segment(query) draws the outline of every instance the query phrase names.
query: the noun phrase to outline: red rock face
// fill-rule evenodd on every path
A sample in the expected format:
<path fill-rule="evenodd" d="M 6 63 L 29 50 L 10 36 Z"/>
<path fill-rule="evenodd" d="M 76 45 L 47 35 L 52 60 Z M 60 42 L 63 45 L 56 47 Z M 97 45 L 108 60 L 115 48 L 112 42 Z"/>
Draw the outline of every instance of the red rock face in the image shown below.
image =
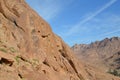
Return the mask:
<path fill-rule="evenodd" d="M 111 80 L 119 80 L 119 78 L 114 77 L 101 72 L 96 72 L 93 68 L 83 64 L 78 61 L 76 57 L 72 54 L 72 52 L 68 46 L 61 40 L 61 38 L 54 34 L 51 29 L 48 23 L 47 23 L 35 12 L 23 1 L 25 0 L 0 0 L 0 80 Z"/>

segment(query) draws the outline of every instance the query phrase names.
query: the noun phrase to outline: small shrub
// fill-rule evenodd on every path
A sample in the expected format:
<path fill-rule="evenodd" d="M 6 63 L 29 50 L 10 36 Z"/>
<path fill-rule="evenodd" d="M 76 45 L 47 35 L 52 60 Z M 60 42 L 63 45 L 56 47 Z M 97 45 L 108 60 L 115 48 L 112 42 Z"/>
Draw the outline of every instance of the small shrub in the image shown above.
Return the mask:
<path fill-rule="evenodd" d="M 17 63 L 18 65 L 19 63 L 19 61 L 20 57 L 18 56 L 16 56 L 15 59 Z"/>
<path fill-rule="evenodd" d="M 120 78 L 120 73 L 116 70 L 111 70 L 111 69 L 107 72 L 115 76 L 119 76 Z"/>
<path fill-rule="evenodd" d="M 31 32 L 33 34 L 36 32 L 34 28 Z"/>
<path fill-rule="evenodd" d="M 0 52 L 1 51 L 5 53 L 7 53 L 7 50 L 4 48 L 0 48 Z"/>
<path fill-rule="evenodd" d="M 15 47 L 11 47 L 9 48 L 10 52 L 15 53 L 17 51 L 13 48 Z"/>
<path fill-rule="evenodd" d="M 33 59 L 31 63 L 33 64 L 31 65 L 35 65 L 39 64 L 39 60 L 37 59 Z"/>

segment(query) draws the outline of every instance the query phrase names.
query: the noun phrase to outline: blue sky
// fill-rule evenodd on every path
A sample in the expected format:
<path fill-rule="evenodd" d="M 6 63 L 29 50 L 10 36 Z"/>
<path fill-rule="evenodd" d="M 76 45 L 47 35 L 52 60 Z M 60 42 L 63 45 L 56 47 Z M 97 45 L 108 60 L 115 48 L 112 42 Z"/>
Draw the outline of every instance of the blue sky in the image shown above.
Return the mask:
<path fill-rule="evenodd" d="M 107 37 L 120 36 L 120 0 L 26 0 L 27 3 L 41 16 L 51 25 L 53 32 L 60 36 L 65 42 L 71 46 L 77 43 L 79 44 L 88 43 L 86 44 L 93 42 L 97 40 L 101 40 Z"/>

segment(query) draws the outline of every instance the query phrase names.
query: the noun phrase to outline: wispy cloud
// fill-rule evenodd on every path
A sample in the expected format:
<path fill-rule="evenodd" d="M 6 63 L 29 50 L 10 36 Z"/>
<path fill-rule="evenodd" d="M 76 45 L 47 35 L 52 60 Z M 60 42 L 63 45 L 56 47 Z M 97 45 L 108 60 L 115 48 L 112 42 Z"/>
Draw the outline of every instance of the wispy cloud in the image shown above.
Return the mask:
<path fill-rule="evenodd" d="M 39 14 L 45 19 L 48 20 L 54 18 L 61 10 L 62 9 L 60 3 L 59 5 L 59 0 L 54 0 L 56 1 L 52 0 L 43 0 L 45 1 L 41 1 L 41 3 L 39 7 L 38 6 L 39 10 Z M 45 3 L 42 3 L 43 2 Z"/>
<path fill-rule="evenodd" d="M 120 29 L 116 30 L 115 30 L 108 32 L 107 32 L 101 35 L 99 35 L 99 37 L 110 36 L 108 35 L 114 34 L 120 32 Z"/>
<path fill-rule="evenodd" d="M 91 20 L 98 15 L 111 6 L 118 1 L 116 0 L 112 0 L 106 4 L 97 11 L 93 13 L 91 13 L 93 14 L 88 17 L 84 19 L 78 23 L 73 27 L 69 29 L 66 35 L 67 36 L 69 36 L 73 34 L 78 32 L 81 26 Z"/>
<path fill-rule="evenodd" d="M 55 17 L 59 15 L 57 14 L 60 14 L 63 9 L 65 9 L 65 7 L 71 3 L 72 3 L 73 0 L 68 1 L 70 2 L 58 0 L 34 0 L 38 2 L 37 5 L 35 2 L 36 7 L 35 5 L 35 9 L 45 20 L 50 21 Z"/>
<path fill-rule="evenodd" d="M 68 36 L 66 37 L 65 33 L 61 33 L 60 35 L 66 40 L 68 41 L 70 45 L 72 45 L 76 43 L 89 43 L 93 42 L 97 40 L 101 40 L 107 37 L 120 36 L 120 15 L 113 14 L 109 13 L 103 13 L 102 15 L 94 18 L 88 22 L 87 23 L 87 24 L 82 25 L 82 27 L 79 31 L 77 35 L 73 34 L 75 35 Z"/>
<path fill-rule="evenodd" d="M 95 23 L 99 25 L 97 31 L 102 32 L 97 36 L 100 37 L 104 37 L 113 35 L 118 34 L 120 33 L 120 15 L 108 14 L 103 14 L 105 15 L 101 18 L 99 18 L 99 21 L 96 21 L 99 23 Z M 109 18 L 109 16 L 110 16 L 110 17 Z M 97 26 L 96 25 L 96 27 L 97 27 Z"/>

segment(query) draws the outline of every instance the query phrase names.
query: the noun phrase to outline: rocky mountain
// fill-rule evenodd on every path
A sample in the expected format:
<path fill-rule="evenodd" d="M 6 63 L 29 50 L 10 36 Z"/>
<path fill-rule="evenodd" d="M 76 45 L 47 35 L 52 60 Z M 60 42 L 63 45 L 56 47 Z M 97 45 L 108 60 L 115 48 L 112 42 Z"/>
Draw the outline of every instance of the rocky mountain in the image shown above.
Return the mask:
<path fill-rule="evenodd" d="M 0 0 L 0 80 L 120 80 L 120 78 L 111 75 L 103 72 L 89 65 L 85 64 L 78 60 L 70 49 L 62 40 L 62 39 L 53 33 L 48 23 L 41 18 L 37 13 L 28 6 L 24 0 Z"/>
<path fill-rule="evenodd" d="M 72 47 L 72 49 L 76 54 L 77 55 L 78 55 L 80 59 L 84 60 L 86 62 L 91 63 L 96 66 L 98 67 L 100 66 L 102 70 L 103 68 L 105 72 L 107 69 L 120 69 L 120 63 L 119 65 L 120 59 L 120 38 L 118 37 L 114 37 L 112 38 L 107 38 L 101 41 L 97 41 L 90 44 L 83 44 L 77 45 L 77 44 Z"/>
<path fill-rule="evenodd" d="M 107 65 L 108 63 L 111 69 L 116 69 L 120 71 L 120 51 L 118 52 L 117 52 L 108 58 L 106 59 Z"/>

